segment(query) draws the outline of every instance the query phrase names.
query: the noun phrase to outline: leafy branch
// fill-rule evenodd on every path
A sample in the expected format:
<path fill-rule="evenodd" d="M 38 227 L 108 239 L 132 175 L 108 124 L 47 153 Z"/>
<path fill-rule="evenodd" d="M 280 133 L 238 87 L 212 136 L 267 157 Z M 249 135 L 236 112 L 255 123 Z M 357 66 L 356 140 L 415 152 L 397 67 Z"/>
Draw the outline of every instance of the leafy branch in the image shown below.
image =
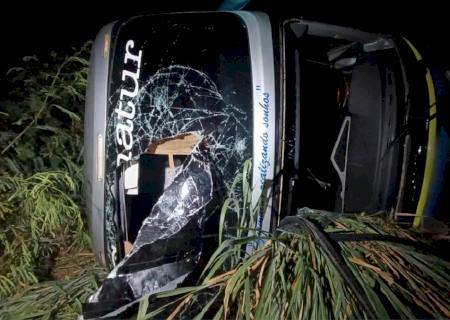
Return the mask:
<path fill-rule="evenodd" d="M 8 73 L 11 89 L 0 103 L 1 110 L 0 125 L 4 130 L 0 131 L 0 160 L 5 164 L 0 170 L 0 298 L 5 298 L 39 281 L 51 279 L 51 272 L 55 257 L 68 250 L 81 250 L 89 243 L 81 208 L 83 204 L 83 185 L 82 162 L 83 139 L 82 114 L 89 67 L 88 56 L 91 42 L 67 57 L 52 53 L 49 60 L 40 60 L 36 57 L 24 57 L 23 66 L 11 68 Z"/>

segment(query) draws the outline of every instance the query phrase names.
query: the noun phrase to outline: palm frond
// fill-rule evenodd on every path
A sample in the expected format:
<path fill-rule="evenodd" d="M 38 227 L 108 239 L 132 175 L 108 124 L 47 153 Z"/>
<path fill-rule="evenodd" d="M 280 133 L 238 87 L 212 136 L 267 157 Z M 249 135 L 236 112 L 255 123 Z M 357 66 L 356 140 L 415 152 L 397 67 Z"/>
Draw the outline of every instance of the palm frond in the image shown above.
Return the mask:
<path fill-rule="evenodd" d="M 299 210 L 298 214 L 284 219 L 274 234 L 262 234 L 249 229 L 259 209 L 251 211 L 249 202 L 237 202 L 242 196 L 225 200 L 221 214 L 221 232 L 230 226 L 223 225 L 227 214 L 238 216 L 235 236 L 222 234 L 220 245 L 208 262 L 200 278 L 198 286 L 178 289 L 144 298 L 141 302 L 140 319 L 166 318 L 175 319 L 309 319 L 412 318 L 448 318 L 450 314 L 450 263 L 430 253 L 428 244 L 422 241 L 419 234 L 401 228 L 381 215 L 349 215 L 313 210 L 306 208 Z M 250 176 L 240 174 L 235 178 L 234 189 L 249 191 L 244 186 Z M 243 219 L 244 207 L 246 214 L 254 216 Z M 147 309 L 147 314 L 143 315 L 143 308 Z M 254 245 L 263 241 L 264 245 Z"/>

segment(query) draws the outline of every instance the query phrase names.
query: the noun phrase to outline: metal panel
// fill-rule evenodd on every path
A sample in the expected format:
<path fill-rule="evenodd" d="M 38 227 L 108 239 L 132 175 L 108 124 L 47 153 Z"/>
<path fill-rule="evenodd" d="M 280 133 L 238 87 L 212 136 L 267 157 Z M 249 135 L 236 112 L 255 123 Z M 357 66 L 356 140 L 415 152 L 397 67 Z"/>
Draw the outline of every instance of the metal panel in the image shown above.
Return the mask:
<path fill-rule="evenodd" d="M 92 51 L 90 63 L 91 68 L 88 80 L 85 114 L 84 158 L 86 181 L 85 187 L 87 215 L 89 220 L 89 225 L 93 250 L 102 264 L 106 264 L 105 258 L 104 227 L 104 143 L 106 119 L 108 73 L 112 23 L 103 27 L 96 37 Z"/>
<path fill-rule="evenodd" d="M 248 31 L 252 71 L 253 93 L 253 121 L 254 125 L 253 140 L 253 180 L 252 185 L 253 189 L 252 200 L 253 207 L 255 207 L 263 192 L 266 192 L 266 196 L 270 198 L 271 191 L 271 187 L 266 188 L 267 183 L 272 183 L 274 177 L 275 159 L 275 83 L 272 32 L 269 18 L 265 13 L 240 11 L 234 13 L 242 18 L 247 27 Z M 269 200 L 268 209 L 263 215 L 258 223 L 257 227 L 269 232 L 271 223 L 271 203 Z"/>

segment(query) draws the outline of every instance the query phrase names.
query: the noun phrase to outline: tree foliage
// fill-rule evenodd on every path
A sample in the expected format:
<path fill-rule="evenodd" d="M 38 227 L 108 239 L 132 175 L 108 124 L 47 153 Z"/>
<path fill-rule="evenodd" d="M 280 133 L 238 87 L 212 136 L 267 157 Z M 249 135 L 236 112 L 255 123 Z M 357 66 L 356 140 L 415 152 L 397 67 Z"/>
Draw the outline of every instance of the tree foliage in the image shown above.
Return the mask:
<path fill-rule="evenodd" d="M 76 319 L 81 314 L 82 304 L 97 289 L 99 281 L 104 275 L 104 271 L 96 265 L 95 260 L 92 253 L 82 252 L 72 255 L 61 256 L 56 259 L 56 268 L 60 274 L 55 274 L 55 280 L 41 282 L 22 290 L 16 294 L 5 299 L 0 304 L 0 319 L 65 319 L 69 320 Z M 65 277 L 64 273 L 71 275 Z"/>
<path fill-rule="evenodd" d="M 35 56 L 23 58 L 21 67 L 11 68 L 7 73 L 5 86 L 8 90 L 0 103 L 0 200 L 0 297 L 5 297 L 15 293 L 18 289 L 48 278 L 54 258 L 62 248 L 66 249 L 72 247 L 83 248 L 88 241 L 82 217 L 83 193 L 82 154 L 83 150 L 82 119 L 85 92 L 89 67 L 88 57 L 91 44 L 87 44 L 79 50 L 74 49 L 72 54 L 63 56 L 52 52 L 47 59 L 39 59 Z"/>

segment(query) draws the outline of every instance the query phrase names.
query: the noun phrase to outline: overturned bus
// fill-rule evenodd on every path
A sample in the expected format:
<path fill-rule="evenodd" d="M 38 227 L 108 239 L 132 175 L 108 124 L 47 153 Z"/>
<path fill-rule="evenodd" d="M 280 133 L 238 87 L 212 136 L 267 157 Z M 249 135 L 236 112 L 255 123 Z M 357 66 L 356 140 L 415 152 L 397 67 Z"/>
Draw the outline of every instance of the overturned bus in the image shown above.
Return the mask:
<path fill-rule="evenodd" d="M 251 160 L 251 206 L 255 208 L 263 197 L 268 205 L 258 210 L 252 228 L 269 233 L 281 218 L 304 206 L 339 212 L 387 211 L 420 224 L 421 218 L 434 212 L 428 195 L 436 188 L 438 144 L 436 140 L 439 124 L 436 111 L 439 106 L 430 72 L 421 62 L 421 55 L 408 40 L 293 18 L 271 21 L 265 13 L 237 11 L 230 12 L 175 13 L 141 16 L 114 22 L 105 26 L 97 36 L 92 53 L 85 119 L 85 150 L 87 207 L 93 250 L 101 262 L 112 270 L 102 287 L 90 300 L 89 309 L 93 317 L 113 311 L 104 301 L 121 301 L 114 308 L 127 305 L 145 295 L 176 287 L 188 278 L 209 246 L 213 250 L 217 242 L 210 236 L 218 233 L 218 218 L 223 200 L 231 195 L 239 200 L 242 195 L 232 193 L 233 183 L 246 161 Z"/>

